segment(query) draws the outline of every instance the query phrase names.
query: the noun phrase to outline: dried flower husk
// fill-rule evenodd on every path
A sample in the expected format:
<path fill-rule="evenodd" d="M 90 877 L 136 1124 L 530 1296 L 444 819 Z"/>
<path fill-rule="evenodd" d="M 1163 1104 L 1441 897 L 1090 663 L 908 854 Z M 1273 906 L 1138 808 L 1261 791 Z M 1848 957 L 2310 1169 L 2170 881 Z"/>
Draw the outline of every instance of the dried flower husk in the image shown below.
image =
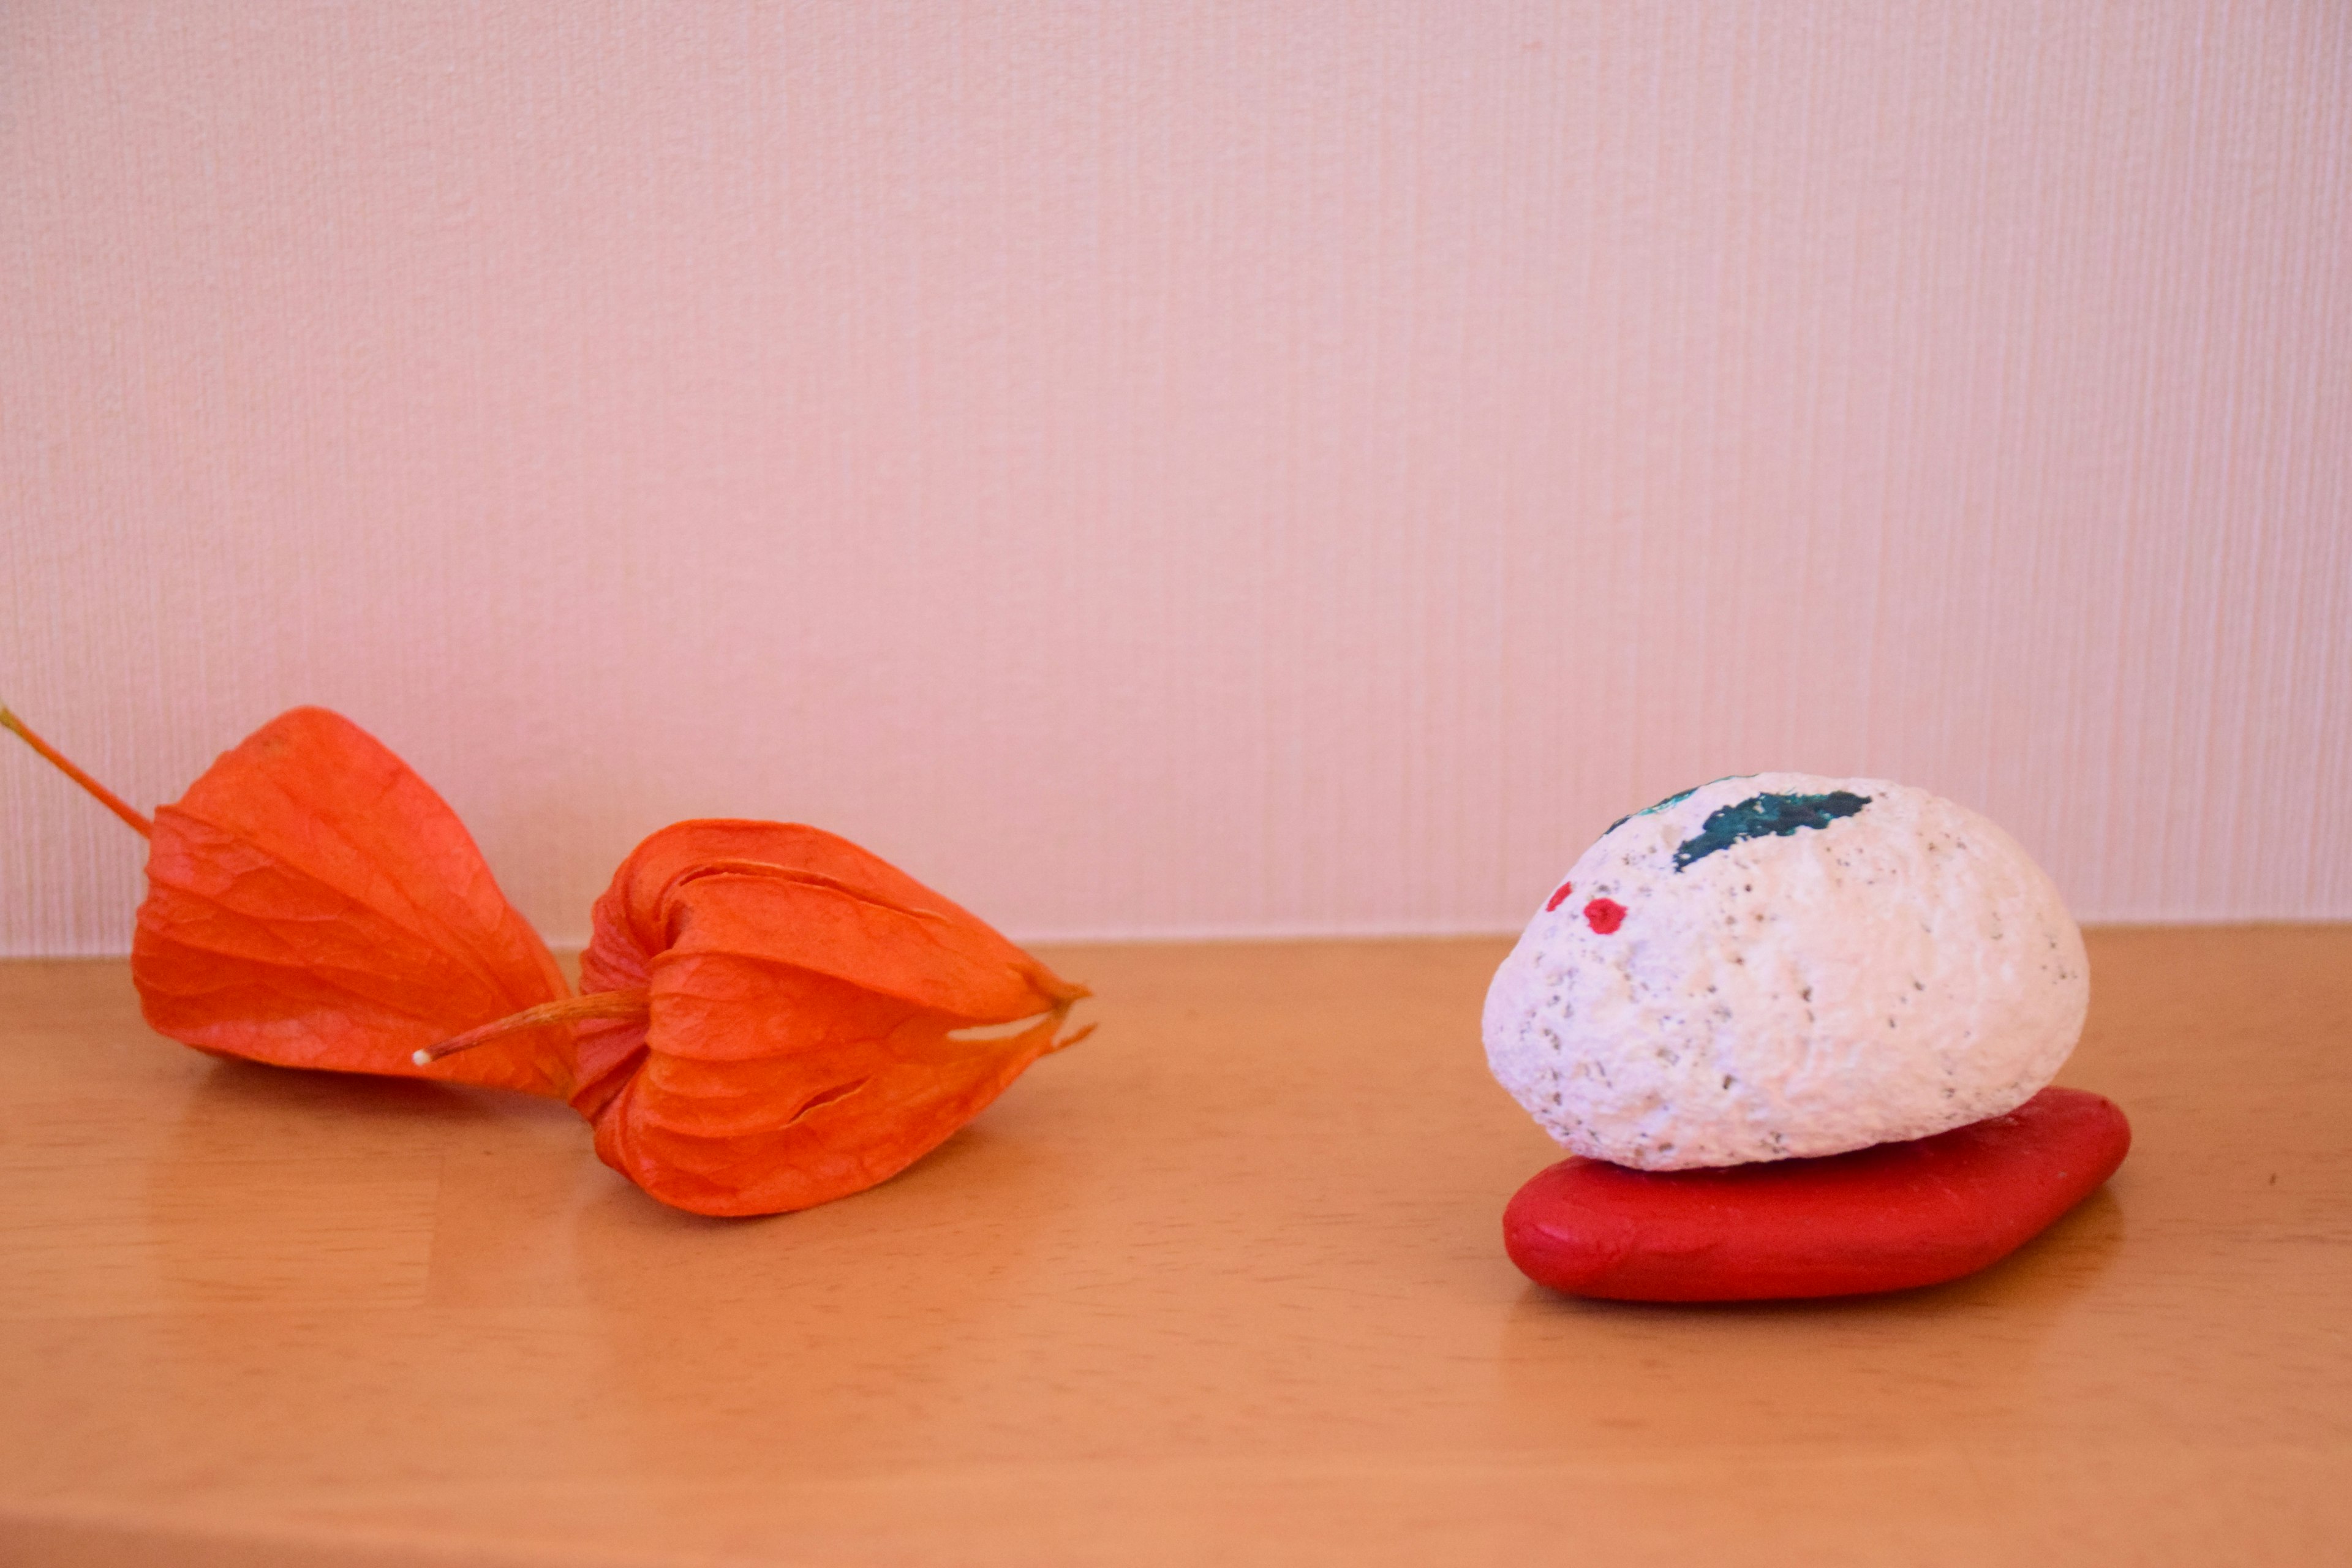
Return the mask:
<path fill-rule="evenodd" d="M 666 1204 L 709 1215 L 756 1215 L 802 1208 L 864 1189 L 901 1171 L 968 1122 L 1033 1061 L 1090 1033 L 1057 1036 L 1064 1015 L 1087 991 L 1065 982 L 970 913 L 853 844 L 813 827 L 768 822 L 698 821 L 665 827 L 634 850 L 597 904 L 582 996 L 572 994 L 543 942 L 505 899 L 457 816 L 410 768 L 351 721 L 316 707 L 285 712 L 215 762 L 179 801 L 144 817 L 0 708 L 0 721 L 150 840 L 149 889 L 134 932 L 133 977 L 151 1026 L 197 1049 L 278 1065 L 458 1081 L 566 1098 L 593 1123 L 598 1155 Z"/>
<path fill-rule="evenodd" d="M 573 1105 L 593 1123 L 598 1156 L 663 1202 L 700 1214 L 740 1215 L 797 1210 L 865 1189 L 903 1170 L 974 1117 L 1037 1058 L 1083 1037 L 1055 1037 L 1066 1009 L 1084 994 L 970 913 L 854 844 L 812 826 L 711 819 L 681 823 L 658 831 L 630 854 L 594 908 L 593 942 L 583 960 L 583 993 L 643 996 L 643 1016 L 576 1025 Z M 962 1032 L 1026 1021 L 1029 1026 L 972 1038 Z"/>
<path fill-rule="evenodd" d="M 502 895 L 474 842 L 450 807 L 404 763 L 347 718 L 307 706 L 281 714 L 214 763 L 179 800 L 154 812 L 148 864 L 149 893 L 138 910 L 131 971 L 148 1024 L 161 1034 L 209 1052 L 290 1067 L 441 1079 L 558 1096 L 569 1093 L 567 1032 L 558 1026 L 519 1030 L 430 1070 L 415 1065 L 414 1051 L 481 1024 L 571 994 L 546 945 Z"/>

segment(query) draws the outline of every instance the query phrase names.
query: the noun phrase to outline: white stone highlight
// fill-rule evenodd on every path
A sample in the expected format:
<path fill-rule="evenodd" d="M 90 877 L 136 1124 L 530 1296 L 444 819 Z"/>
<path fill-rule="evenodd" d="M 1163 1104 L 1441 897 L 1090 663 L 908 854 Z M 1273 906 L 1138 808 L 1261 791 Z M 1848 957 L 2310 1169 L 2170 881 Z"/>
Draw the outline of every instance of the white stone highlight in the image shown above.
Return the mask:
<path fill-rule="evenodd" d="M 1494 1075 L 1555 1139 L 1575 1152 L 1644 1170 L 1672 1170 L 1826 1154 L 1938 1132 L 2014 1109 L 2049 1082 L 2078 1040 L 2088 1003 L 2088 966 L 2079 931 L 2049 878 L 2004 831 L 1952 801 L 1886 781 L 1778 773 L 1717 781 L 1620 823 L 1586 851 L 1564 879 L 1574 889 L 1554 910 L 1538 913 L 1492 982 L 1484 1011 L 1484 1037 Z M 1700 835 L 1710 814 L 1760 795 L 1821 795 L 1843 791 L 1870 799 L 1857 814 L 1786 835 L 1747 838 L 1675 868 L 1676 847 Z M 1614 932 L 1598 932 L 1585 911 L 1604 898 L 1626 911 Z"/>

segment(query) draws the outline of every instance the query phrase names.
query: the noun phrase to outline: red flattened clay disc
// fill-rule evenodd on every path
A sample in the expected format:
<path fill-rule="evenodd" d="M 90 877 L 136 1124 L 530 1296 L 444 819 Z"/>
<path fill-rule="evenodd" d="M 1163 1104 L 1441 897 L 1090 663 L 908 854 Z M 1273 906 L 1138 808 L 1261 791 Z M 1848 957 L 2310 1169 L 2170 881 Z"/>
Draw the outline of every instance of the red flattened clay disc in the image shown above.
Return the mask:
<path fill-rule="evenodd" d="M 1577 1157 L 1541 1171 L 1513 1196 L 1504 1214 L 1505 1247 L 1519 1268 L 1537 1282 L 1579 1296 L 1647 1301 L 1702 1301 L 1825 1297 L 1892 1290 L 1947 1281 L 1983 1268 L 2021 1247 L 2095 1191 L 2119 1166 L 2129 1148 L 2130 1126 L 2115 1103 L 2088 1091 L 2049 1087 L 2012 1111 L 1930 1137 L 1830 1156 L 1683 1172 L 1646 1173 Z"/>

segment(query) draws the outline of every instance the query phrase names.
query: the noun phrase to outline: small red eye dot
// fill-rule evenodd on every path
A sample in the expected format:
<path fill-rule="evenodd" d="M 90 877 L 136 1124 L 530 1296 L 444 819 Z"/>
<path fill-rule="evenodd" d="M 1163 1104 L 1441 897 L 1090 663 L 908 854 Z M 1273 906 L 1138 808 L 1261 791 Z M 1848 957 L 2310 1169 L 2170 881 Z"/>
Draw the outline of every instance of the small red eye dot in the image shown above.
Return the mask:
<path fill-rule="evenodd" d="M 1583 913 L 1591 930 L 1598 934 L 1612 934 L 1620 928 L 1627 912 L 1624 907 L 1609 899 L 1601 898 L 1591 900 L 1585 906 Z"/>
<path fill-rule="evenodd" d="M 1573 882 L 1563 882 L 1552 895 L 1544 907 L 1545 912 L 1553 912 L 1573 891 Z"/>

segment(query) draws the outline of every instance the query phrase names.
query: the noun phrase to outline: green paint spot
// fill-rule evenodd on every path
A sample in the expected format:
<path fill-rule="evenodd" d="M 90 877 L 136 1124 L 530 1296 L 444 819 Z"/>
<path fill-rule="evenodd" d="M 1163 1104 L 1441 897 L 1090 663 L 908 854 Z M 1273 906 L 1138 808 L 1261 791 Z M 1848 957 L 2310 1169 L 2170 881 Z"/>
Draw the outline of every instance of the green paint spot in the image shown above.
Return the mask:
<path fill-rule="evenodd" d="M 1700 858 L 1747 839 L 1770 836 L 1790 837 L 1801 828 L 1822 829 L 1835 820 L 1857 814 L 1871 799 L 1841 790 L 1822 795 L 1759 795 L 1710 813 L 1699 835 L 1679 845 L 1673 858 L 1677 873 Z"/>

